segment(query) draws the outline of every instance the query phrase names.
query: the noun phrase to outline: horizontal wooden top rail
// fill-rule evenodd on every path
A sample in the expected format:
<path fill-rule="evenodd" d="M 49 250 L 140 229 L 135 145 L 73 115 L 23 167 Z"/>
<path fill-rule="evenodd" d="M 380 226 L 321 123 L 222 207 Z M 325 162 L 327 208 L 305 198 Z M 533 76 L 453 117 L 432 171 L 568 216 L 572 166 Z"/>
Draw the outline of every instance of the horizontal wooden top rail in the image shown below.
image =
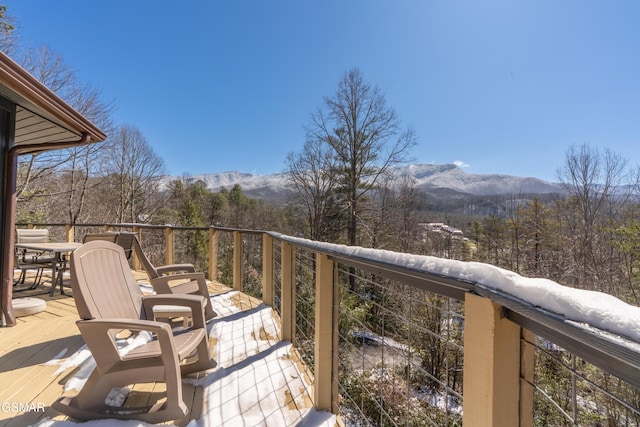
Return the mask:
<path fill-rule="evenodd" d="M 144 228 L 163 229 L 170 228 L 176 230 L 203 231 L 213 230 L 225 232 L 239 232 L 243 234 L 251 234 L 260 235 L 264 233 L 264 231 L 257 230 L 241 229 L 229 228 L 225 227 L 209 226 L 203 226 L 199 227 L 195 226 L 180 226 L 167 224 L 163 225 L 138 224 L 134 223 L 126 224 L 121 223 L 117 224 L 105 224 L 112 227 L 127 228 L 137 228 L 146 229 Z"/>
<path fill-rule="evenodd" d="M 77 223 L 75 227 L 104 227 L 106 226 L 116 228 L 128 228 L 151 229 L 163 229 L 170 228 L 176 230 L 205 231 L 211 230 L 211 229 L 224 232 L 239 232 L 243 234 L 251 234 L 260 235 L 265 233 L 264 231 L 256 230 L 230 228 L 226 227 L 206 226 L 196 227 L 198 226 L 182 226 L 167 224 L 163 225 L 151 224 L 129 223 Z M 70 225 L 65 223 L 16 223 L 16 226 L 23 227 L 29 226 L 48 227 L 64 227 Z"/>

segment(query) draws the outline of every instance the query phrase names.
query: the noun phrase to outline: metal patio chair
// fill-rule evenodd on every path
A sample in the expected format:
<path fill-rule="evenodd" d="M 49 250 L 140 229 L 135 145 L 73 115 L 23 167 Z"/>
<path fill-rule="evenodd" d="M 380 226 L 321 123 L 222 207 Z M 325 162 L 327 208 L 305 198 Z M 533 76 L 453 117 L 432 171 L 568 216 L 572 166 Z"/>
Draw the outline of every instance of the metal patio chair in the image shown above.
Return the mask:
<path fill-rule="evenodd" d="M 27 262 L 24 257 L 22 251 L 15 250 L 14 259 L 14 269 L 20 269 L 20 274 L 17 280 L 13 283 L 14 287 L 20 284 L 24 284 L 27 276 L 27 271 L 35 270 L 34 281 L 27 289 L 31 290 L 35 289 L 40 285 L 45 268 L 49 267 L 49 264 L 37 263 L 31 261 Z"/>

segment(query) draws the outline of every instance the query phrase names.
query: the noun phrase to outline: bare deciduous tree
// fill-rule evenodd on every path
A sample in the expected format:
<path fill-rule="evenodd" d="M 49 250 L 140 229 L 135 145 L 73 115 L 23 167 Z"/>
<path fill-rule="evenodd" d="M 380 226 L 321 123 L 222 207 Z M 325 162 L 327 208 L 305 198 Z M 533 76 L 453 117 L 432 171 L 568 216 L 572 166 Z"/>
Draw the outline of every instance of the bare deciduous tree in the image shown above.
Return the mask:
<path fill-rule="evenodd" d="M 301 204 L 308 229 L 309 237 L 314 240 L 325 240 L 328 235 L 327 222 L 334 204 L 331 199 L 335 197 L 336 178 L 333 174 L 335 167 L 333 158 L 322 141 L 310 139 L 305 144 L 301 153 L 290 153 L 287 158 L 290 181 L 294 188 L 294 196 L 297 202 Z"/>
<path fill-rule="evenodd" d="M 608 200 L 615 195 L 626 177 L 626 163 L 625 159 L 607 149 L 602 151 L 585 145 L 579 147 L 571 146 L 567 153 L 564 167 L 558 173 L 561 182 L 566 191 L 578 200 L 581 212 L 582 220 L 586 226 L 592 226 L 597 216 L 605 207 Z"/>
<path fill-rule="evenodd" d="M 20 160 L 17 194 L 21 212 L 32 212 L 43 209 L 56 216 L 55 220 L 61 219 L 59 215 L 64 215 L 64 220 L 73 223 L 87 217 L 86 202 L 91 185 L 95 185 L 96 181 L 93 177 L 99 172 L 96 168 L 97 162 L 104 144 L 100 143 L 66 150 L 48 151 L 39 155 L 23 156 Z M 99 91 L 90 85 L 79 82 L 73 70 L 64 60 L 62 56 L 45 44 L 36 48 L 25 49 L 19 59 L 23 67 L 44 84 L 53 90 L 68 103 L 108 134 L 112 128 L 112 103 L 104 102 Z M 57 202 L 55 207 L 46 206 Z"/>
<path fill-rule="evenodd" d="M 140 130 L 130 125 L 123 125 L 118 128 L 108 140 L 107 153 L 103 163 L 103 169 L 107 176 L 110 198 L 115 208 L 115 220 L 121 222 L 146 222 L 155 212 L 162 205 L 157 197 L 160 180 L 165 174 L 164 162 L 153 150 Z"/>
<path fill-rule="evenodd" d="M 400 130 L 400 121 L 394 109 L 388 106 L 384 96 L 378 88 L 367 83 L 359 70 L 355 68 L 345 73 L 338 85 L 337 91 L 330 97 L 325 98 L 323 106 L 311 115 L 310 123 L 307 128 L 307 139 L 320 142 L 328 147 L 335 162 L 333 173 L 338 181 L 348 214 L 347 239 L 349 244 L 356 245 L 360 202 L 365 195 L 378 184 L 379 179 L 387 173 L 390 168 L 407 160 L 406 156 L 409 150 L 415 143 L 414 129 Z"/>
<path fill-rule="evenodd" d="M 568 201 L 566 223 L 571 231 L 573 246 L 570 250 L 574 255 L 574 264 L 569 267 L 577 287 L 589 287 L 597 283 L 601 291 L 610 291 L 610 275 L 602 269 L 607 267 L 602 258 L 607 256 L 602 250 L 611 246 L 603 236 L 604 226 L 608 226 L 619 213 L 615 211 L 623 206 L 628 196 L 626 183 L 627 175 L 625 159 L 607 149 L 602 151 L 585 145 L 579 147 L 573 146 L 568 150 L 564 167 L 558 173 L 559 179 L 570 196 Z"/>

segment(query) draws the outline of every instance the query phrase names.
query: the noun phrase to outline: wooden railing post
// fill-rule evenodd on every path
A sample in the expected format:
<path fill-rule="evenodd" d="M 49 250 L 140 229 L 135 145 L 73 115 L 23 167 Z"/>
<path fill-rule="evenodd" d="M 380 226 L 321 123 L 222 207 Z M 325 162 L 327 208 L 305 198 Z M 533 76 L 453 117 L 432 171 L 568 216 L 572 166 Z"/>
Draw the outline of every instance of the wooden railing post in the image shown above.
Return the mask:
<path fill-rule="evenodd" d="M 75 229 L 74 225 L 69 224 L 65 224 L 65 241 L 68 242 L 74 242 L 75 238 Z"/>
<path fill-rule="evenodd" d="M 335 278 L 334 263 L 326 254 L 316 253 L 315 323 L 315 338 L 314 357 L 315 361 L 314 378 L 314 404 L 317 409 L 337 413 L 339 409 L 334 403 L 338 394 L 337 368 L 338 354 L 338 343 L 337 282 Z"/>
<path fill-rule="evenodd" d="M 165 227 L 165 265 L 174 264 L 174 231 L 172 227 Z"/>
<path fill-rule="evenodd" d="M 281 288 L 281 306 L 282 340 L 291 342 L 295 345 L 295 254 L 293 245 L 283 241 L 281 244 Z"/>
<path fill-rule="evenodd" d="M 273 306 L 274 300 L 274 289 L 273 280 L 274 268 L 273 245 L 273 239 L 268 233 L 263 233 L 262 238 L 262 295 L 264 304 L 268 306 Z"/>
<path fill-rule="evenodd" d="M 463 426 L 490 427 L 515 426 L 519 425 L 520 373 L 520 327 L 503 316 L 503 308 L 490 300 L 468 292 L 465 298 L 464 366 L 464 378 L 463 389 L 464 403 Z"/>
<path fill-rule="evenodd" d="M 243 250 L 242 233 L 239 231 L 234 231 L 233 234 L 234 241 L 233 246 L 233 286 L 234 290 L 241 292 L 243 291 Z"/>
<path fill-rule="evenodd" d="M 142 270 L 141 262 L 140 261 L 136 255 L 135 251 L 133 251 L 132 265 L 134 270 L 138 270 L 138 271 Z M 137 238 L 140 243 L 140 247 L 142 247 L 141 231 L 140 227 L 133 226 L 132 228 L 132 232 L 135 233 Z"/>
<path fill-rule="evenodd" d="M 534 387 L 531 385 L 534 384 L 535 358 L 535 349 L 534 344 L 536 335 L 527 329 L 521 328 L 521 341 L 520 382 L 520 427 L 533 427 L 534 423 L 533 410 L 534 412 Z"/>
<path fill-rule="evenodd" d="M 215 228 L 211 227 L 209 230 L 209 251 L 208 268 L 209 280 L 213 281 L 217 280 L 218 268 L 218 239 L 219 233 Z"/>

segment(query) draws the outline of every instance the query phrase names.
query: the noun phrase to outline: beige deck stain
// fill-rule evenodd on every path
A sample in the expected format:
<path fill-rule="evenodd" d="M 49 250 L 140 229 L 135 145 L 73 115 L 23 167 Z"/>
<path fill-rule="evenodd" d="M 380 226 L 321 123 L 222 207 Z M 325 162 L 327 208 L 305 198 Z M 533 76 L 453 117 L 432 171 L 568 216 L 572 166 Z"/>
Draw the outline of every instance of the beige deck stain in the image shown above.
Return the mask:
<path fill-rule="evenodd" d="M 279 337 L 275 336 L 271 335 L 272 334 L 267 333 L 263 326 L 260 329 L 260 338 L 261 340 L 270 341 L 277 341 Z"/>
<path fill-rule="evenodd" d="M 296 397 L 293 396 L 290 390 L 284 390 L 285 400 L 285 406 L 290 410 L 301 410 L 308 409 L 312 407 L 312 402 L 305 388 L 303 387 L 299 387 L 298 401 L 296 401 Z"/>
<path fill-rule="evenodd" d="M 209 340 L 209 350 L 211 357 L 215 360 L 216 358 L 215 351 L 215 347 L 217 344 L 219 339 L 210 337 Z"/>
<path fill-rule="evenodd" d="M 258 300 L 245 294 L 240 293 L 238 292 L 231 296 L 230 299 L 237 308 L 242 311 L 251 309 L 256 307 L 262 303 Z"/>

